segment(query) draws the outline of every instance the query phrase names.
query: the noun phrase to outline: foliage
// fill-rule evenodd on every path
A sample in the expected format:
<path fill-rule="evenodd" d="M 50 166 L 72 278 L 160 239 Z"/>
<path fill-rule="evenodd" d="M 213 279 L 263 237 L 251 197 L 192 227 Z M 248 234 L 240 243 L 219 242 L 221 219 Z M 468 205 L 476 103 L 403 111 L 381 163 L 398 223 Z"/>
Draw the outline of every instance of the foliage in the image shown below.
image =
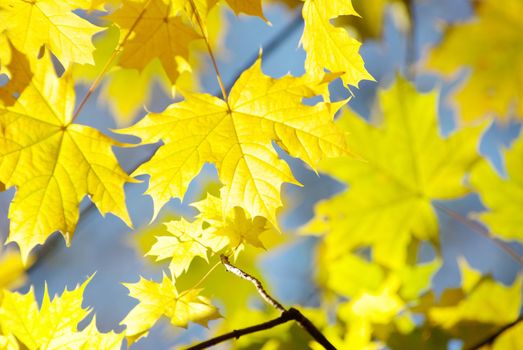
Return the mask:
<path fill-rule="evenodd" d="M 523 3 L 518 0 L 510 0 L 502 3 L 492 0 L 478 1 L 476 10 L 478 15 L 477 19 L 469 22 L 450 26 L 443 41 L 431 54 L 428 65 L 449 76 L 461 68 L 468 68 L 470 72 L 468 77 L 461 85 L 456 94 L 455 100 L 464 121 L 472 121 L 490 115 L 503 120 L 523 117 L 523 107 L 518 92 L 522 87 L 521 83 L 523 75 L 522 55 L 519 49 L 523 42 L 523 26 L 517 14 L 523 7 Z"/>
<path fill-rule="evenodd" d="M 100 333 L 97 329 L 95 316 L 83 330 L 78 330 L 78 324 L 89 315 L 90 309 L 82 309 L 82 294 L 91 278 L 72 291 L 65 290 L 62 295 L 51 300 L 46 288 L 40 309 L 38 307 L 32 287 L 27 294 L 20 294 L 16 292 L 5 291 L 1 294 L 0 323 L 3 338 L 7 340 L 7 349 L 16 349 L 20 348 L 35 349 L 91 349 L 95 348 L 112 349 L 120 348 L 123 334 L 107 333 Z"/>
<path fill-rule="evenodd" d="M 262 71 L 263 48 L 230 88 L 225 88 L 215 56 L 226 26 L 224 11 L 255 17 L 268 25 L 267 1 L 255 0 L 7 0 L 0 2 L 0 73 L 5 81 L 0 87 L 0 190 L 15 189 L 9 209 L 10 228 L 7 241 L 18 244 L 20 255 L 11 249 L 0 251 L 0 349 L 119 349 L 147 336 L 154 325 L 164 316 L 174 326 L 185 328 L 192 323 L 211 328 L 208 334 L 220 334 L 278 318 L 298 322 L 306 331 L 292 323 L 241 337 L 232 346 L 239 349 L 317 349 L 332 346 L 341 349 L 446 349 L 451 341 L 460 341 L 464 348 L 520 349 L 523 274 L 506 284 L 469 266 L 464 259 L 459 260 L 460 284 L 435 293 L 434 277 L 448 261 L 441 250 L 439 214 L 457 218 L 509 252 L 520 270 L 523 260 L 514 250 L 522 244 L 523 178 L 523 132 L 504 153 L 505 176 L 498 173 L 478 150 L 483 133 L 498 119 L 508 123 L 521 119 L 522 45 L 521 0 L 474 2 L 475 19 L 447 27 L 441 43 L 431 50 L 425 66 L 447 75 L 466 69 L 470 70 L 454 97 L 461 121 L 483 121 L 472 126 L 462 122 L 448 135 L 442 136 L 438 109 L 439 89 L 421 93 L 413 76 L 396 76 L 388 88 L 378 87 L 376 103 L 368 121 L 348 108 L 348 99 L 335 100 L 337 80 L 352 96 L 350 89 L 375 80 L 366 68 L 354 30 L 365 40 L 379 40 L 387 8 L 399 16 L 406 40 L 414 41 L 416 1 L 354 1 L 334 0 L 279 1 L 291 8 L 300 7 L 303 24 L 301 44 L 305 52 L 304 75 L 273 78 Z M 153 198 L 153 221 L 172 198 L 183 200 L 189 187 L 206 163 L 215 166 L 220 184 L 211 186 L 191 205 L 197 215 L 156 221 L 139 236 L 142 253 L 168 263 L 161 282 L 140 277 L 137 283 L 123 283 L 137 303 L 121 321 L 124 332 L 99 332 L 90 308 L 82 308 L 84 291 L 90 280 L 51 299 L 46 286 L 41 300 L 36 296 L 32 285 L 25 294 L 13 290 L 25 283 L 25 271 L 44 258 L 32 249 L 45 243 L 54 232 L 60 232 L 69 247 L 81 216 L 80 205 L 86 196 L 103 216 L 110 212 L 132 227 L 123 186 L 148 179 L 146 194 Z M 284 307 L 263 288 L 266 283 L 256 263 L 264 251 L 274 251 L 306 234 L 316 237 L 312 279 L 316 304 L 302 305 L 300 310 Z M 316 205 L 314 217 L 295 235 L 282 229 L 278 216 L 287 200 L 283 197 L 287 185 L 301 185 L 282 154 L 298 159 L 310 170 L 331 176 L 347 188 Z M 111 105 L 120 129 L 110 131 L 83 124 L 77 118 L 100 86 L 102 100 Z M 142 119 L 128 127 L 142 106 L 150 103 L 152 87 L 158 82 L 173 101 L 163 112 L 148 112 Z M 124 169 L 115 148 L 132 149 L 156 143 L 155 153 L 129 172 Z M 448 202 L 475 193 L 486 208 L 467 219 L 447 207 Z M 203 91 L 198 81 L 206 65 L 201 55 L 208 55 L 221 90 L 220 98 Z M 91 86 L 76 106 L 75 85 L 84 82 Z M 268 307 L 251 307 L 254 295 L 268 302 Z"/>

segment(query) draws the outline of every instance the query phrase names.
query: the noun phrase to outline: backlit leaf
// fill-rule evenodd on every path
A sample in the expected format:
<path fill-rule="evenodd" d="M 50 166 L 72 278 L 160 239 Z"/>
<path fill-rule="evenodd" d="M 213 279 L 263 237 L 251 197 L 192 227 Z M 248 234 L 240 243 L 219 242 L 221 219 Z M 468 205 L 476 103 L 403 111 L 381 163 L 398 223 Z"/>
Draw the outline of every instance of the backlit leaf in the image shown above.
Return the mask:
<path fill-rule="evenodd" d="M 361 45 L 356 39 L 350 37 L 348 32 L 344 28 L 336 27 L 331 24 L 330 20 L 342 15 L 358 15 L 352 6 L 351 0 L 305 0 L 302 11 L 305 25 L 301 41 L 307 54 L 305 65 L 306 70 L 311 73 L 316 75 L 320 74 L 326 69 L 331 72 L 340 73 L 344 84 L 357 86 L 361 80 L 373 80 L 372 76 L 367 72 L 364 66 L 364 62 L 358 52 Z"/>
<path fill-rule="evenodd" d="M 212 305 L 208 299 L 200 295 L 200 289 L 190 289 L 179 293 L 175 286 L 174 281 L 164 276 L 162 282 L 158 283 L 141 278 L 137 283 L 131 284 L 124 284 L 129 290 L 129 295 L 134 298 L 139 300 L 139 304 L 131 310 L 122 322 L 127 328 L 125 332 L 128 342 L 132 343 L 142 337 L 147 335 L 151 327 L 163 316 L 168 317 L 173 325 L 186 328 L 189 322 L 194 322 L 202 325 L 207 326 L 208 321 L 221 317 L 217 308 Z"/>
<path fill-rule="evenodd" d="M 355 152 L 363 157 L 365 162 L 344 158 L 325 160 L 319 168 L 350 186 L 348 190 L 316 206 L 316 219 L 303 231 L 325 232 L 326 253 L 333 259 L 359 247 L 372 247 L 372 254 L 375 261 L 388 267 L 400 267 L 405 261 L 406 249 L 413 238 L 438 242 L 438 228 L 437 219 L 431 201 L 457 198 L 466 194 L 468 190 L 462 183 L 464 174 L 479 158 L 477 151 L 480 128 L 472 128 L 459 131 L 444 139 L 439 135 L 436 105 L 437 93 L 422 94 L 416 91 L 415 87 L 403 79 L 399 78 L 390 89 L 380 92 L 379 99 L 384 121 L 372 126 L 352 113 L 346 112 L 339 122 L 344 128 L 351 132 L 350 137 Z"/>
<path fill-rule="evenodd" d="M 0 309 L 0 326 L 5 335 L 13 335 L 26 347 L 31 350 L 36 349 L 45 349 L 49 350 L 56 349 L 89 349 L 95 346 L 99 349 L 120 349 L 123 335 L 111 333 L 103 334 L 98 331 L 95 324 L 95 319 L 84 331 L 78 331 L 78 324 L 90 313 L 89 309 L 82 308 L 82 297 L 84 290 L 90 279 L 72 291 L 65 290 L 62 295 L 51 300 L 46 287 L 41 307 L 38 307 L 32 287 L 26 295 L 15 292 L 4 291 Z"/>
<path fill-rule="evenodd" d="M 186 101 L 173 104 L 160 114 L 151 113 L 135 125 L 119 131 L 141 137 L 142 143 L 165 142 L 151 160 L 141 165 L 133 175 L 151 175 L 149 187 L 146 193 L 152 196 L 155 206 L 155 214 L 172 197 L 183 197 L 187 186 L 198 173 L 205 162 L 213 162 L 218 169 L 220 179 L 225 185 L 221 194 L 224 214 L 237 206 L 243 207 L 251 217 L 263 216 L 276 226 L 276 209 L 281 206 L 280 192 L 283 182 L 296 183 L 286 163 L 278 157 L 272 143 L 274 141 L 294 157 L 300 157 L 313 167 L 323 158 L 347 154 L 344 133 L 336 127 L 332 121 L 334 114 L 342 103 L 321 102 L 313 106 L 302 105 L 302 99 L 326 93 L 328 79 L 319 80 L 306 76 L 296 78 L 291 76 L 275 79 L 265 76 L 261 70 L 261 62 L 259 59 L 252 67 L 243 73 L 234 86 L 227 101 L 205 94 L 185 93 Z"/>
<path fill-rule="evenodd" d="M 122 40 L 131 30 L 132 34 L 124 44 L 118 65 L 127 68 L 135 68 L 141 71 L 154 59 L 159 59 L 172 84 L 175 84 L 179 74 L 183 72 L 189 58 L 189 43 L 200 37 L 191 27 L 183 23 L 181 17 L 176 15 L 181 9 L 181 5 L 177 8 L 177 2 L 172 2 L 168 4 L 162 0 L 153 0 L 149 2 L 137 2 L 129 0 L 125 0 L 122 7 L 107 18 L 122 28 L 121 36 Z"/>
<path fill-rule="evenodd" d="M 507 174 L 506 178 L 499 176 L 489 163 L 485 160 L 480 163 L 473 169 L 470 181 L 479 194 L 488 211 L 483 213 L 478 214 L 478 218 L 489 227 L 492 233 L 505 240 L 516 240 L 523 241 L 523 216 L 520 214 L 523 213 L 523 134 L 514 142 L 509 150 L 505 151 L 505 163 Z"/>
<path fill-rule="evenodd" d="M 17 49 L 25 54 L 32 60 L 36 59 L 42 46 L 46 46 L 60 61 L 67 68 L 71 62 L 82 63 L 93 63 L 92 53 L 94 49 L 91 39 L 93 35 L 102 29 L 79 17 L 71 11 L 77 7 L 60 0 L 38 0 L 34 1 L 14 0 L 3 0 L 0 4 L 0 33 L 4 29 L 8 38 Z"/>
<path fill-rule="evenodd" d="M 7 188 L 15 186 L 17 191 L 9 210 L 10 225 L 9 242 L 17 242 L 25 262 L 32 247 L 44 242 L 54 231 L 60 231 L 64 236 L 68 245 L 75 230 L 79 215 L 79 204 L 85 195 L 89 195 L 103 215 L 111 212 L 123 219 L 127 224 L 132 225 L 126 209 L 123 187 L 126 182 L 134 181 L 121 169 L 111 148 L 119 144 L 94 128 L 73 123 L 72 118 L 75 97 L 72 82 L 68 73 L 58 79 L 46 57 L 37 62 L 33 80 L 17 100 L 15 106 L 0 108 L 0 180 Z"/>
<path fill-rule="evenodd" d="M 476 7 L 477 17 L 465 23 L 456 24 L 448 28 L 441 44 L 434 49 L 429 58 L 428 66 L 447 75 L 451 75 L 462 68 L 470 68 L 470 75 L 458 89 L 455 98 L 460 114 L 464 121 L 470 121 L 491 115 L 503 120 L 514 118 L 523 120 L 523 105 L 520 92 L 523 88 L 523 53 L 520 48 L 523 44 L 523 25 L 520 14 L 523 10 L 523 2 L 519 0 L 498 1 L 494 0 L 477 1 Z"/>

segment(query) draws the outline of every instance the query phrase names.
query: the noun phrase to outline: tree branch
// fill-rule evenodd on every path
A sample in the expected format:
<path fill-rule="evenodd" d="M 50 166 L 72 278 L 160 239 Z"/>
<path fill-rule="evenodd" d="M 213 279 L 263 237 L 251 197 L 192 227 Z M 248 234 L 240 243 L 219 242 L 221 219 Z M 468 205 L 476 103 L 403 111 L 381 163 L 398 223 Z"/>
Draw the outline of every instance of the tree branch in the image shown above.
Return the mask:
<path fill-rule="evenodd" d="M 231 264 L 227 256 L 222 254 L 220 257 L 223 265 L 225 266 L 226 270 L 234 274 L 239 277 L 252 283 L 256 288 L 261 297 L 270 305 L 282 312 L 285 312 L 286 310 L 282 305 L 268 294 L 265 290 L 261 282 L 256 278 L 235 266 Z"/>
<path fill-rule="evenodd" d="M 228 258 L 222 254 L 221 257 L 222 264 L 225 266 L 226 270 L 241 278 L 251 282 L 255 287 L 263 299 L 270 305 L 282 312 L 280 317 L 267 322 L 227 333 L 203 342 L 188 348 L 187 350 L 191 350 L 204 349 L 233 338 L 238 339 L 240 336 L 265 330 L 289 321 L 294 320 L 304 329 L 308 332 L 311 337 L 328 350 L 337 350 L 319 330 L 315 327 L 313 323 L 298 310 L 294 308 L 285 309 L 280 303 L 268 294 L 259 280 L 241 269 L 231 264 Z"/>
<path fill-rule="evenodd" d="M 523 317 L 521 314 L 516 320 L 502 327 L 497 331 L 488 337 L 476 344 L 466 349 L 467 350 L 478 350 L 484 346 L 487 345 L 491 344 L 502 334 L 509 329 L 513 327 L 522 321 L 523 321 Z"/>
<path fill-rule="evenodd" d="M 239 339 L 241 336 L 269 329 L 292 320 L 289 312 L 284 311 L 281 316 L 275 319 L 259 324 L 230 332 L 216 337 L 205 341 L 193 346 L 186 349 L 188 350 L 198 350 L 205 349 L 231 339 Z"/>

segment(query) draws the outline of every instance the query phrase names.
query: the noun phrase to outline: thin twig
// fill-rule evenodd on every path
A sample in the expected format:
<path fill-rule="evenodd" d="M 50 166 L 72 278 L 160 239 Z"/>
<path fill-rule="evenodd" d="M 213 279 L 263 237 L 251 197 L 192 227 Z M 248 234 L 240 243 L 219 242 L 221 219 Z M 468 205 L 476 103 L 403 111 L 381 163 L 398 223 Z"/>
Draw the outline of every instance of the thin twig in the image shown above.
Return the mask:
<path fill-rule="evenodd" d="M 254 285 L 261 297 L 270 305 L 282 312 L 287 310 L 277 301 L 268 294 L 264 288 L 262 284 L 258 279 L 247 273 L 235 266 L 230 263 L 229 259 L 225 255 L 221 255 L 221 263 L 225 266 L 226 270 L 236 275 L 237 276 L 250 282 Z"/>
<path fill-rule="evenodd" d="M 303 328 L 308 332 L 310 336 L 314 339 L 326 349 L 329 350 L 337 350 L 328 340 L 321 331 L 316 328 L 313 323 L 298 310 L 293 308 L 286 309 L 277 301 L 268 294 L 259 280 L 241 269 L 231 264 L 228 258 L 222 254 L 221 256 L 221 260 L 227 271 L 231 272 L 237 276 L 250 282 L 254 285 L 261 296 L 266 302 L 278 310 L 282 312 L 282 317 L 287 314 Z"/>
<path fill-rule="evenodd" d="M 499 329 L 494 333 L 478 343 L 466 349 L 467 350 L 478 350 L 484 346 L 487 345 L 491 344 L 502 334 L 509 329 L 513 327 L 522 321 L 523 321 L 523 316 L 519 316 L 519 318 L 518 318 L 512 322 L 504 326 Z"/>
<path fill-rule="evenodd" d="M 144 5 L 143 9 L 139 14 L 136 19 L 131 26 L 128 32 L 123 39 L 114 50 L 102 69 L 87 91 L 73 115 L 70 123 L 72 123 L 78 116 L 86 103 L 92 95 L 99 85 L 102 79 L 105 75 L 121 51 L 123 47 L 128 40 L 131 34 L 134 30 L 143 17 L 151 0 L 148 0 Z"/>
<path fill-rule="evenodd" d="M 206 32 L 204 28 L 202 20 L 196 7 L 193 0 L 189 0 L 191 6 L 195 17 L 202 33 L 202 35 L 206 44 L 208 52 L 212 62 L 220 88 L 222 93 L 223 98 L 227 103 L 227 93 L 220 74 L 217 63 L 215 58 Z"/>
<path fill-rule="evenodd" d="M 218 344 L 225 341 L 232 339 L 239 339 L 241 336 L 269 329 L 279 325 L 293 320 L 289 312 L 284 312 L 281 316 L 275 319 L 262 323 L 252 326 L 230 332 L 202 342 L 196 345 L 187 348 L 187 350 L 199 350 L 208 348 Z"/>
<path fill-rule="evenodd" d="M 436 203 L 432 203 L 435 207 L 451 217 L 456 220 L 467 226 L 475 232 L 479 233 L 479 234 L 488 239 L 512 257 L 515 261 L 521 265 L 523 265 L 523 257 L 516 252 L 505 243 L 495 238 L 486 228 L 474 221 L 468 218 L 463 216 L 456 212 L 442 205 Z"/>

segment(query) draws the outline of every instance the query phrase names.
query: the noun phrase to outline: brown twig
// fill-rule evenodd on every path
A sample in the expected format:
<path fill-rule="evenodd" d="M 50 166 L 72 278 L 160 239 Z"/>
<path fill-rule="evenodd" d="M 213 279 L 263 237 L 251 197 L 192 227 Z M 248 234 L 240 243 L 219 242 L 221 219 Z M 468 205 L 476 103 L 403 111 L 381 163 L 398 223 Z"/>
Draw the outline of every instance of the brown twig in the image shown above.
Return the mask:
<path fill-rule="evenodd" d="M 248 334 L 257 332 L 268 329 L 292 320 L 299 324 L 304 329 L 308 332 L 311 337 L 328 350 L 337 350 L 321 332 L 315 327 L 313 323 L 298 310 L 294 308 L 285 309 L 281 304 L 268 294 L 259 280 L 241 269 L 231 264 L 227 256 L 221 254 L 221 260 L 227 271 L 231 272 L 235 275 L 252 283 L 256 288 L 258 292 L 267 303 L 283 313 L 280 317 L 267 322 L 227 333 L 203 342 L 188 348 L 187 350 L 191 350 L 204 349 L 215 345 L 222 342 Z"/>
<path fill-rule="evenodd" d="M 289 312 L 283 312 L 281 316 L 275 319 L 262 323 L 252 326 L 230 332 L 202 342 L 196 345 L 187 348 L 187 350 L 199 350 L 208 348 L 218 344 L 225 341 L 232 339 L 239 339 L 241 336 L 269 329 L 279 325 L 293 320 Z"/>
<path fill-rule="evenodd" d="M 237 267 L 231 264 L 227 256 L 221 254 L 221 263 L 225 266 L 226 270 L 234 274 L 239 277 L 252 283 L 255 287 L 262 298 L 270 305 L 282 312 L 287 310 L 277 301 L 268 294 L 265 290 L 261 282 L 256 278 Z"/>
<path fill-rule="evenodd" d="M 491 344 L 502 334 L 509 329 L 513 327 L 522 321 L 523 321 L 523 316 L 520 315 L 519 318 L 508 324 L 503 326 L 494 333 L 478 343 L 470 347 L 465 349 L 466 350 L 478 350 L 484 346 L 487 345 Z"/>

